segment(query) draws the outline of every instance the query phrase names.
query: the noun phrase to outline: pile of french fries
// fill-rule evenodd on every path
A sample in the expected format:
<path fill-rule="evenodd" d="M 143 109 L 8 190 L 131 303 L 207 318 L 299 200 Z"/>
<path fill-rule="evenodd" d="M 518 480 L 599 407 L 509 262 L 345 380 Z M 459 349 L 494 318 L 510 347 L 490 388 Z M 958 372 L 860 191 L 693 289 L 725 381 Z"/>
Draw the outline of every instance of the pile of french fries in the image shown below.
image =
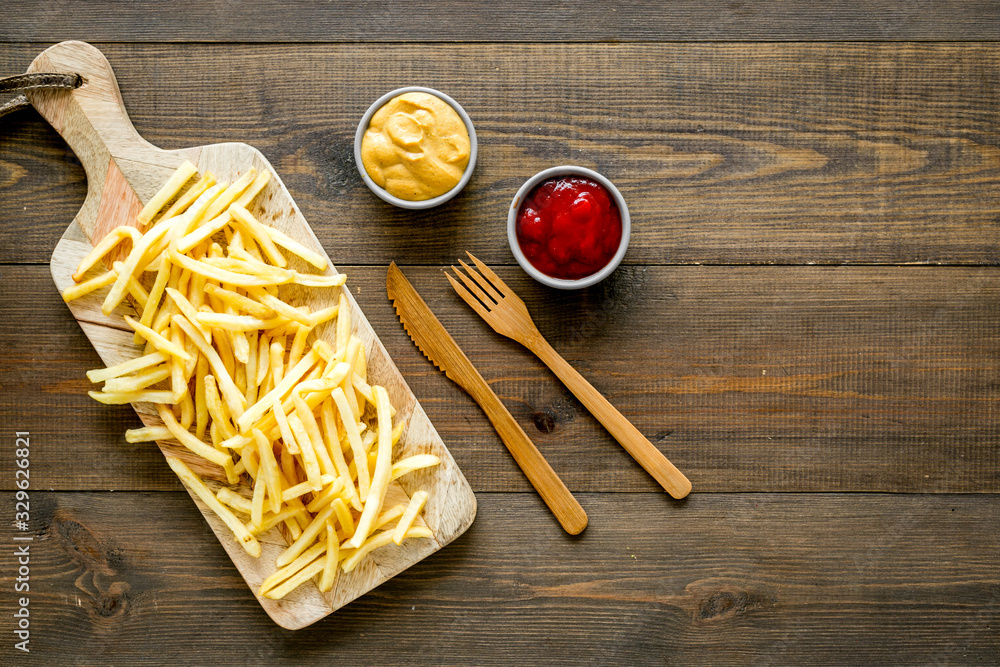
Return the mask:
<path fill-rule="evenodd" d="M 323 592 L 332 590 L 338 571 L 351 572 L 372 550 L 410 538 L 432 538 L 431 530 L 415 523 L 428 497 L 421 489 L 407 503 L 383 508 L 390 482 L 414 470 L 439 464 L 438 456 L 423 453 L 393 463 L 393 448 L 402 434 L 404 423 L 393 424 L 394 409 L 384 388 L 368 385 L 365 347 L 351 332 L 350 305 L 342 291 L 337 304 L 317 310 L 282 299 L 282 285 L 335 289 L 345 284 L 346 275 L 322 275 L 290 269 L 286 252 L 323 272 L 327 267 L 326 258 L 260 221 L 247 208 L 270 180 L 271 173 L 250 168 L 231 184 L 216 181 L 209 171 L 192 183 L 198 169 L 186 161 L 139 213 L 136 226 L 122 226 L 108 233 L 82 261 L 63 295 L 66 302 L 110 285 L 101 311 L 110 316 L 126 298 L 135 306 L 135 317 L 124 315 L 137 345 L 137 357 L 111 367 L 90 371 L 87 378 L 104 386 L 89 395 L 105 404 L 154 403 L 162 424 L 127 431 L 128 442 L 173 441 L 222 471 L 229 485 L 215 491 L 178 456 L 167 456 L 169 464 L 185 485 L 222 519 L 249 555 L 260 557 L 259 535 L 277 526 L 289 545 L 276 559 L 276 571 L 261 584 L 259 595 L 278 600 L 311 578 Z M 335 322 L 335 346 L 314 335 L 318 326 Z M 117 248 L 124 260 L 112 263 L 107 256 Z M 252 489 L 247 498 L 238 489 Z"/>

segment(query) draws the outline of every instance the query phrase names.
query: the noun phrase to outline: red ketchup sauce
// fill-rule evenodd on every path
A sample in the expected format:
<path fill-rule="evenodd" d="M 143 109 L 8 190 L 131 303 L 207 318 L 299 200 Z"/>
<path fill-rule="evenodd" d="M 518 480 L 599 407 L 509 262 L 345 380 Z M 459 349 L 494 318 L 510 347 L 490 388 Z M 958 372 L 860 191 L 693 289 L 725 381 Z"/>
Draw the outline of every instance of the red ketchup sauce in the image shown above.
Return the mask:
<path fill-rule="evenodd" d="M 523 201 L 517 215 L 515 228 L 518 244 L 530 264 L 546 275 L 562 279 L 578 279 L 594 274 L 606 265 L 616 253 L 621 240 L 622 230 L 620 212 L 610 193 L 599 183 L 581 176 L 570 175 L 546 180 L 534 188 Z"/>

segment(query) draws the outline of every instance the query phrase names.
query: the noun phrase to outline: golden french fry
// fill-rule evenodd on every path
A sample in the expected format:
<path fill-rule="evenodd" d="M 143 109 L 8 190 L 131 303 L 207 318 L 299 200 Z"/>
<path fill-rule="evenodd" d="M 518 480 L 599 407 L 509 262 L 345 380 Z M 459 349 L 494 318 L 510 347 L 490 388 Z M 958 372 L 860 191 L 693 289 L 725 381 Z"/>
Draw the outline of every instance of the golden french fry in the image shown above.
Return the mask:
<path fill-rule="evenodd" d="M 273 599 L 280 599 L 306 581 L 318 574 L 326 566 L 326 559 L 319 558 L 290 578 L 284 583 L 265 594 L 265 597 Z"/>
<path fill-rule="evenodd" d="M 176 419 L 172 411 L 164 405 L 158 404 L 157 410 L 160 417 L 175 439 L 194 453 L 224 468 L 227 461 L 231 464 L 231 458 L 215 449 L 197 438 L 181 426 Z"/>
<path fill-rule="evenodd" d="M 400 545 L 420 510 L 423 508 L 428 496 L 427 492 L 423 490 L 418 490 L 412 497 L 404 513 L 397 524 L 392 537 L 394 543 Z"/>
<path fill-rule="evenodd" d="M 354 570 L 364 557 L 374 550 L 387 545 L 392 542 L 392 531 L 387 530 L 372 536 L 360 547 L 356 549 L 347 557 L 341 563 L 344 572 L 350 572 Z M 408 530 L 405 536 L 407 538 L 427 538 L 432 537 L 433 533 L 428 529 L 421 527 L 413 527 Z"/>
<path fill-rule="evenodd" d="M 319 533 L 325 526 L 325 521 L 332 516 L 334 510 L 332 505 L 323 509 L 315 516 L 299 538 L 276 558 L 276 564 L 281 567 L 290 563 L 305 550 L 315 539 Z"/>
<path fill-rule="evenodd" d="M 391 436 L 392 428 L 388 394 L 384 388 L 377 386 L 372 388 L 375 396 L 378 425 L 378 452 L 376 465 L 372 477 L 371 486 L 354 535 L 349 542 L 353 548 L 359 549 L 370 533 L 375 519 L 379 513 L 390 481 L 392 462 L 392 453 Z M 361 470 L 359 464 L 359 480 L 361 475 Z M 365 459 L 363 454 L 361 460 Z"/>
<path fill-rule="evenodd" d="M 130 443 L 149 442 L 159 440 L 168 440 L 173 439 L 172 433 L 164 426 L 153 426 L 151 427 L 144 427 L 137 429 L 130 429 L 125 432 L 126 441 Z"/>
<path fill-rule="evenodd" d="M 178 222 L 179 217 L 159 223 L 143 235 L 133 246 L 123 265 L 123 270 L 118 275 L 102 306 L 102 313 L 109 316 L 124 298 L 130 280 L 138 271 L 139 265 L 145 254 L 149 250 L 166 236 Z"/>
<path fill-rule="evenodd" d="M 209 220 L 220 214 L 225 210 L 251 185 L 255 178 L 256 174 L 256 168 L 250 167 L 245 173 L 238 178 L 222 193 L 212 203 L 204 213 L 204 218 Z"/>
<path fill-rule="evenodd" d="M 62 298 L 67 303 L 115 282 L 118 274 L 113 271 L 109 271 L 105 273 L 78 284 L 72 285 L 62 292 Z"/>
<path fill-rule="evenodd" d="M 162 363 L 168 359 L 168 355 L 158 351 L 147 355 L 129 360 L 108 368 L 91 370 L 87 372 L 88 379 L 93 383 L 98 383 Z"/>
<path fill-rule="evenodd" d="M 248 205 L 265 186 L 269 181 L 271 177 L 270 171 L 266 170 L 258 173 L 253 182 L 239 197 L 233 204 L 246 208 Z"/>
<path fill-rule="evenodd" d="M 270 511 L 276 514 L 280 511 L 283 498 L 283 493 L 281 488 L 279 468 L 273 452 L 271 443 L 261 431 L 254 429 L 252 434 L 257 444 L 260 463 L 260 471 L 266 485 L 270 503 Z"/>
<path fill-rule="evenodd" d="M 127 323 L 146 340 L 153 344 L 156 349 L 167 354 L 177 357 L 185 361 L 191 359 L 191 356 L 181 347 L 150 328 L 143 325 L 137 322 L 127 315 L 123 317 Z"/>
<path fill-rule="evenodd" d="M 277 248 L 263 225 L 248 211 L 238 204 L 234 204 L 228 209 L 232 216 L 242 224 L 258 244 L 273 264 L 283 269 L 287 264 L 287 260 Z"/>
<path fill-rule="evenodd" d="M 294 272 L 290 282 L 300 285 L 312 287 L 337 287 L 346 284 L 346 274 L 337 274 L 332 276 L 309 274 L 305 274 L 298 272 Z"/>
<path fill-rule="evenodd" d="M 261 303 L 239 293 L 223 288 L 209 282 L 205 287 L 206 293 L 216 296 L 236 310 L 241 310 L 252 316 L 262 320 L 267 320 L 274 317 L 275 313 L 272 309 Z"/>
<path fill-rule="evenodd" d="M 139 322 L 147 327 L 151 325 L 156 312 L 171 274 L 171 264 L 165 257 L 161 262 L 154 283 L 140 317 Z M 138 332 L 134 335 L 133 342 L 137 344 L 141 341 L 141 337 Z"/>
<path fill-rule="evenodd" d="M 214 234 L 222 229 L 232 221 L 232 217 L 227 211 L 220 215 L 209 220 L 178 240 L 176 246 L 177 252 L 186 253 L 211 238 Z"/>
<path fill-rule="evenodd" d="M 332 589 L 334 581 L 338 568 L 339 545 L 337 533 L 331 521 L 328 520 L 326 524 L 327 537 L 326 552 L 326 560 L 319 586 L 320 592 L 326 592 Z"/>
<path fill-rule="evenodd" d="M 306 473 L 308 482 L 314 491 L 320 491 L 322 487 L 321 479 L 322 471 L 319 465 L 316 451 L 310 438 L 297 414 L 293 414 L 288 417 L 288 422 L 300 450 L 304 469 Z"/>
<path fill-rule="evenodd" d="M 395 480 L 404 475 L 415 470 L 440 464 L 440 458 L 435 455 L 427 454 L 422 454 L 405 458 L 393 464 L 391 470 L 391 480 Z"/>
<path fill-rule="evenodd" d="M 76 271 L 72 276 L 74 282 L 79 283 L 83 280 L 84 274 L 88 271 L 102 258 L 116 246 L 126 239 L 130 239 L 134 245 L 141 236 L 139 230 L 130 226 L 120 226 L 108 232 L 105 236 L 88 254 L 80 263 Z"/>
<path fill-rule="evenodd" d="M 206 172 L 199 181 L 194 184 L 169 207 L 166 212 L 159 216 L 158 222 L 172 218 L 188 209 L 192 203 L 206 191 L 215 184 L 215 176 L 210 172 Z"/>
<path fill-rule="evenodd" d="M 431 455 L 415 455 L 391 465 L 392 449 L 402 434 L 403 422 L 392 428 L 393 409 L 384 390 L 368 384 L 366 351 L 352 331 L 351 307 L 344 291 L 335 305 L 315 310 L 308 305 L 294 306 L 296 295 L 312 292 L 280 286 L 333 287 L 345 284 L 346 276 L 302 273 L 286 267 L 285 250 L 322 271 L 328 271 L 327 258 L 265 224 L 246 207 L 271 179 L 269 171 L 248 170 L 230 186 L 208 173 L 188 188 L 194 170 L 168 181 L 144 215 L 146 224 L 175 199 L 146 234 L 127 226 L 113 232 L 82 261 L 64 298 L 70 299 L 110 285 L 101 307 L 108 314 L 130 293 L 140 305 L 141 315 L 125 318 L 146 354 L 111 367 L 87 372 L 91 382 L 105 382 L 103 390 L 90 394 L 104 403 L 153 402 L 164 425 L 128 430 L 128 441 L 175 440 L 195 454 L 224 468 L 231 487 L 214 492 L 179 460 L 170 456 L 171 466 L 189 489 L 221 517 L 251 556 L 261 553 L 255 536 L 282 525 L 291 544 L 276 558 L 277 571 L 266 579 L 258 594 L 277 599 L 317 575 L 320 590 L 331 591 L 340 567 L 351 571 L 374 549 L 404 539 L 431 535 L 426 528 L 412 526 L 426 501 L 425 492 L 416 493 L 409 503 L 382 508 L 390 479 L 440 461 Z M 133 246 L 115 270 L 83 282 L 84 274 L 127 237 Z M 241 496 L 235 489 L 241 475 L 250 476 L 252 497 Z M 157 274 L 148 293 L 138 279 L 151 270 Z M 336 324 L 316 330 L 336 345 L 312 336 L 315 328 L 336 318 Z M 375 423 L 365 409 L 374 404 Z"/>
<path fill-rule="evenodd" d="M 191 162 L 186 160 L 173 174 L 161 188 L 147 203 L 141 210 L 137 216 L 137 222 L 143 226 L 148 225 L 156 214 L 176 195 L 187 181 L 197 173 L 197 169 Z"/>
<path fill-rule="evenodd" d="M 266 231 L 274 243 L 284 248 L 290 252 L 298 256 L 321 271 L 326 270 L 328 263 L 326 258 L 319 254 L 310 250 L 281 232 L 271 227 L 266 227 Z"/>
<path fill-rule="evenodd" d="M 368 470 L 365 451 L 354 415 L 347 401 L 346 395 L 340 386 L 333 391 L 332 396 L 337 407 L 349 441 L 357 469 L 358 491 L 361 502 L 367 502 L 371 480 Z"/>
<path fill-rule="evenodd" d="M 112 378 L 106 381 L 102 391 L 106 392 L 117 393 L 138 391 L 149 387 L 163 380 L 169 376 L 171 372 L 171 367 L 167 364 L 163 364 L 141 371 L 135 375 L 123 377 Z"/>
<path fill-rule="evenodd" d="M 157 404 L 173 404 L 173 391 L 151 390 L 141 390 L 133 392 L 101 392 L 89 391 L 88 394 L 93 398 L 99 402 L 110 405 L 122 404 L 140 402 L 145 402 Z"/>
<path fill-rule="evenodd" d="M 251 501 L 240 495 L 230 489 L 224 487 L 219 489 L 216 495 L 219 500 L 231 508 L 248 515 L 252 512 Z"/>
<path fill-rule="evenodd" d="M 261 551 L 259 543 L 236 516 L 224 506 L 200 478 L 196 475 L 179 459 L 175 457 L 167 457 L 168 464 L 186 486 L 190 489 L 211 509 L 221 518 L 235 535 L 238 541 L 249 554 L 254 557 L 259 557 Z"/>

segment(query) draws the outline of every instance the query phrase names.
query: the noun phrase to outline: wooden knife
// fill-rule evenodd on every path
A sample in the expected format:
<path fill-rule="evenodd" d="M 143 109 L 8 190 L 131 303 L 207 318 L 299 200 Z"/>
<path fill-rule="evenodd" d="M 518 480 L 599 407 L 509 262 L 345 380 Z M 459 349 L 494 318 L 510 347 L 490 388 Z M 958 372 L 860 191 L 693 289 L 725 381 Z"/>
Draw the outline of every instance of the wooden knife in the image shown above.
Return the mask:
<path fill-rule="evenodd" d="M 586 513 L 523 430 L 402 273 L 393 261 L 389 266 L 387 278 L 387 292 L 405 329 L 420 351 L 449 378 L 471 395 L 481 407 L 519 466 L 564 529 L 570 534 L 578 534 L 586 528 L 588 521 Z"/>

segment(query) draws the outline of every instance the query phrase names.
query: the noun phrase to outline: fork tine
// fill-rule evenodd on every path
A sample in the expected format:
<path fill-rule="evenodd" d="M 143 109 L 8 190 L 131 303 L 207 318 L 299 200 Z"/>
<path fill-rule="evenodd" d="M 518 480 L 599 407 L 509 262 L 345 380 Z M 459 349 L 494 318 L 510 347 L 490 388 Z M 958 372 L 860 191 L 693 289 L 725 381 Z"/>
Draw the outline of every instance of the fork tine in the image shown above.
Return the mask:
<path fill-rule="evenodd" d="M 475 270 L 459 258 L 459 263 L 463 266 L 473 280 L 497 303 L 503 298 L 492 285 Z"/>
<path fill-rule="evenodd" d="M 446 276 L 456 292 L 479 316 L 488 321 L 489 311 L 486 310 L 479 301 L 470 294 L 466 289 L 462 288 L 452 275 L 445 271 Z M 456 272 L 460 276 L 463 274 Z"/>
<path fill-rule="evenodd" d="M 487 310 L 491 311 L 494 303 L 485 293 L 463 273 L 459 271 L 453 266 L 451 266 L 452 269 L 465 285 L 467 289 L 479 299 Z"/>
<path fill-rule="evenodd" d="M 469 252 L 466 253 L 468 255 L 479 269 L 489 280 L 493 285 L 502 290 L 507 296 L 513 292 L 489 267 L 479 260 Z"/>

